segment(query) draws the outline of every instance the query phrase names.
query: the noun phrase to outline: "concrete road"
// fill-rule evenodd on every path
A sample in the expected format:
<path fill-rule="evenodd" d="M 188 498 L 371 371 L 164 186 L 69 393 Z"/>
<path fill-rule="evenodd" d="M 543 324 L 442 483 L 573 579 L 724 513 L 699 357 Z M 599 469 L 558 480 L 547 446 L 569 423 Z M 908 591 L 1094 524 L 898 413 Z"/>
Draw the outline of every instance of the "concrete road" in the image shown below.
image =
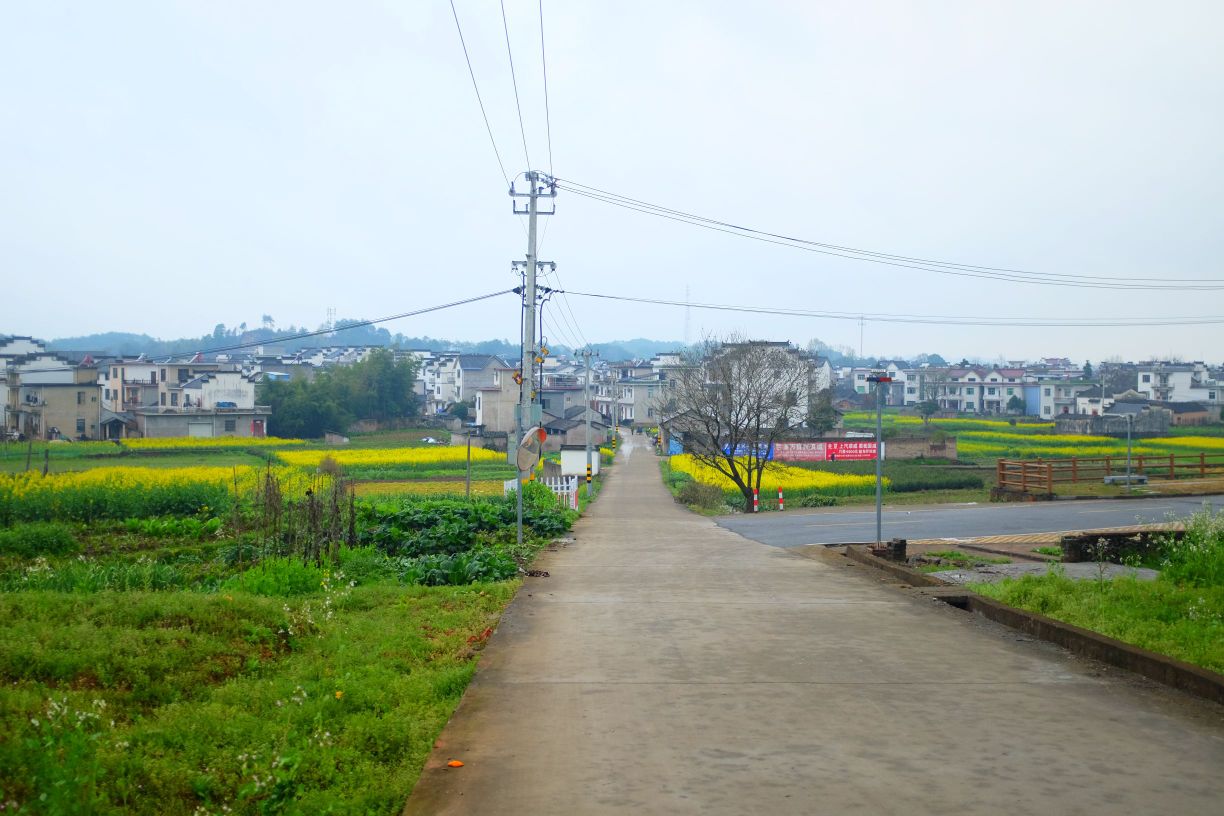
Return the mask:
<path fill-rule="evenodd" d="M 817 548 L 813 559 L 748 540 L 674 504 L 660 482 L 655 457 L 642 448 L 622 454 L 604 494 L 575 529 L 576 542 L 541 559 L 552 577 L 527 579 L 493 636 L 464 699 L 438 741 L 405 811 L 409 814 L 635 814 L 702 814 L 708 816 L 847 814 L 1219 814 L 1224 792 L 1224 710 L 1081 659 L 927 598 L 883 583 L 870 571 Z"/>
<path fill-rule="evenodd" d="M 929 539 L 1055 532 L 1113 527 L 1166 521 L 1170 515 L 1181 518 L 1203 508 L 1204 503 L 1216 509 L 1224 507 L 1224 496 L 1185 498 L 1152 498 L 1125 500 L 1073 501 L 883 508 L 883 538 Z M 716 520 L 719 525 L 761 543 L 782 547 L 875 541 L 875 507 L 850 509 L 802 510 L 720 517 Z"/>

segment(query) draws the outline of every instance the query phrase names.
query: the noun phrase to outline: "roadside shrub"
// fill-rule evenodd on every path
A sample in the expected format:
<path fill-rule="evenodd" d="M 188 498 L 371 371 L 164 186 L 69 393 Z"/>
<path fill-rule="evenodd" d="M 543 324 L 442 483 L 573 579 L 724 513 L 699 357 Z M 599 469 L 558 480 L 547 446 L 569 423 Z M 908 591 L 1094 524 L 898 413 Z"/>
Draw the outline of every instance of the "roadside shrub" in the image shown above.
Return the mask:
<path fill-rule="evenodd" d="M 10 529 L 0 529 L 0 555 L 10 555 L 26 558 L 60 555 L 76 552 L 79 547 L 71 529 L 66 525 L 55 523 L 36 523 L 17 525 Z"/>
<path fill-rule="evenodd" d="M 707 510 L 713 510 L 722 506 L 725 501 L 724 491 L 716 486 L 699 482 L 690 479 L 681 484 L 677 496 L 677 500 L 684 504 Z"/>
<path fill-rule="evenodd" d="M 801 496 L 795 501 L 796 506 L 801 507 L 820 507 L 835 506 L 839 504 L 837 497 L 813 493 Z"/>
<path fill-rule="evenodd" d="M 984 485 L 982 478 L 976 475 L 934 472 L 928 475 L 908 478 L 894 478 L 891 487 L 893 492 L 916 492 L 930 490 L 974 489 L 981 489 Z"/>
<path fill-rule="evenodd" d="M 518 567 L 513 557 L 501 551 L 489 549 L 479 549 L 450 555 L 430 555 L 400 560 L 400 578 L 404 583 L 430 586 L 459 585 L 506 580 L 517 574 Z"/>

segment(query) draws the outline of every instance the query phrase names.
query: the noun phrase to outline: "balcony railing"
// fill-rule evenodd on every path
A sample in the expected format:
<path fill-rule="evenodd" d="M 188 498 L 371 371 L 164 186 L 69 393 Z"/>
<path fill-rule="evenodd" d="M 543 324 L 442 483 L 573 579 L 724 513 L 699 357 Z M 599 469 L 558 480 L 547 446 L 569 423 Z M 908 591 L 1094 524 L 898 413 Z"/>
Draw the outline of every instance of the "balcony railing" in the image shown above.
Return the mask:
<path fill-rule="evenodd" d="M 203 407 L 195 405 L 186 406 L 160 405 L 156 405 L 135 409 L 141 412 L 146 413 L 173 414 L 207 414 L 228 415 L 245 413 L 270 414 L 272 409 L 267 405 L 256 405 L 252 407 Z"/>

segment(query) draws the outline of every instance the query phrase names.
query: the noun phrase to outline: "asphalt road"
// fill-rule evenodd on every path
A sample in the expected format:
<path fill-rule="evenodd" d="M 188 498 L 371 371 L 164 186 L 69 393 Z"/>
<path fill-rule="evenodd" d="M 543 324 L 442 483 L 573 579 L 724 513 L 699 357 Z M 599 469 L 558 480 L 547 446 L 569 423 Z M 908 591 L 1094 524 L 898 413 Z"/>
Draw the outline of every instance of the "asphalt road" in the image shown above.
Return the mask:
<path fill-rule="evenodd" d="M 883 509 L 883 538 L 928 539 L 1070 531 L 1166 521 L 1170 515 L 1181 518 L 1201 509 L 1205 502 L 1216 509 L 1224 508 L 1224 495 L 1205 497 L 1053 502 L 956 505 Z M 721 517 L 716 520 L 719 525 L 761 543 L 781 547 L 790 547 L 817 544 L 839 544 L 875 541 L 875 510 L 869 508 L 862 510 L 804 510 Z"/>

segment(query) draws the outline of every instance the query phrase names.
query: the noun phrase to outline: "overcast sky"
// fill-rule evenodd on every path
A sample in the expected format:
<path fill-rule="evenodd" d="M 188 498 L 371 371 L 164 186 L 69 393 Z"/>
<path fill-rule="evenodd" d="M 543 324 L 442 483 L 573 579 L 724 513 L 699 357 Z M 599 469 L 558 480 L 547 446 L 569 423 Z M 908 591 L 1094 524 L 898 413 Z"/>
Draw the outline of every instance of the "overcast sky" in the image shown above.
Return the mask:
<path fill-rule="evenodd" d="M 1224 279 L 1224 121 L 1224 4 L 1217 2 L 713 2 L 546 2 L 544 6 L 554 167 L 557 176 L 658 204 L 779 233 L 882 252 L 1059 274 Z M 480 116 L 447 0 L 387 2 L 58 2 L 6 3 L 0 22 L 0 332 L 52 337 L 118 329 L 168 337 L 207 333 L 218 323 L 321 325 L 332 306 L 340 317 L 375 317 L 510 288 L 526 242 Z M 701 301 L 860 312 L 1049 318 L 1224 315 L 1224 292 L 1110 291 L 978 280 L 856 262 L 736 238 L 560 193 L 540 251 L 570 289 Z M 868 322 L 862 339 L 867 354 L 1028 358 L 1041 356 L 1221 359 L 1224 326 L 1116 329 L 911 326 Z M 526 168 L 499 7 L 493 0 L 455 0 L 496 142 L 511 176 Z M 532 167 L 548 171 L 537 0 L 505 0 Z M 859 347 L 859 322 L 693 311 L 688 336 L 724 333 Z M 582 339 L 684 338 L 685 310 L 569 297 Z M 518 338 L 518 307 L 513 295 L 387 325 L 392 331 L 459 339 Z M 557 340 L 580 333 L 560 322 Z"/>

